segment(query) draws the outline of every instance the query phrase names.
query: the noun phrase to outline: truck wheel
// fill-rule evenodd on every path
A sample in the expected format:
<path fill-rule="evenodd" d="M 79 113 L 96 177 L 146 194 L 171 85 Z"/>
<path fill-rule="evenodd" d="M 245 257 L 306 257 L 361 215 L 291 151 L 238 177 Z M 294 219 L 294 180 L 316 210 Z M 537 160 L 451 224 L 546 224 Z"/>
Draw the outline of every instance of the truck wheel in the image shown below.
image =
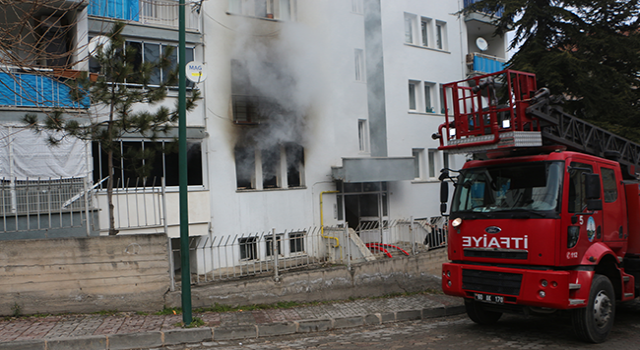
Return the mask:
<path fill-rule="evenodd" d="M 607 337 L 612 328 L 615 314 L 615 297 L 613 287 L 610 281 L 606 276 L 596 274 L 593 279 L 588 302 L 587 307 L 575 310 L 573 310 L 572 317 L 572 323 L 578 337 L 585 341 L 593 343 L 602 343 Z"/>
<path fill-rule="evenodd" d="M 495 324 L 499 320 L 503 313 L 492 311 L 486 310 L 482 304 L 473 300 L 465 299 L 465 307 L 467 314 L 472 321 L 478 324 L 483 325 L 488 325 Z"/>

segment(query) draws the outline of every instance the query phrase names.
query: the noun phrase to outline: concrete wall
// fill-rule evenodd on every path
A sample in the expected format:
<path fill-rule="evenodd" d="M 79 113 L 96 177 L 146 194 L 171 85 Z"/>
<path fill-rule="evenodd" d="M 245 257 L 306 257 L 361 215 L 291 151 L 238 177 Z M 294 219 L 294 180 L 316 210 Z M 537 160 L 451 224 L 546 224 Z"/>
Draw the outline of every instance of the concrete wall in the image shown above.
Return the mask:
<path fill-rule="evenodd" d="M 345 266 L 339 266 L 294 272 L 285 272 L 276 282 L 273 276 L 232 281 L 218 282 L 208 285 L 201 285 L 192 289 L 192 307 L 204 307 L 219 304 L 236 306 L 258 304 L 268 304 L 284 301 L 293 301 L 304 302 L 345 299 L 352 297 L 380 296 L 384 294 L 422 291 L 426 289 L 440 290 L 440 278 L 441 264 L 447 261 L 447 249 L 441 249 L 414 256 L 379 260 L 352 265 L 351 272 Z M 179 307 L 181 303 L 180 292 L 169 292 L 164 303 L 169 307 Z"/>
<path fill-rule="evenodd" d="M 84 313 L 105 310 L 138 311 L 156 311 L 163 308 L 163 298 L 170 285 L 169 267 L 166 235 L 162 234 L 101 237 L 3 241 L 0 250 L 0 315 L 11 315 L 18 311 L 22 314 L 80 312 Z"/>

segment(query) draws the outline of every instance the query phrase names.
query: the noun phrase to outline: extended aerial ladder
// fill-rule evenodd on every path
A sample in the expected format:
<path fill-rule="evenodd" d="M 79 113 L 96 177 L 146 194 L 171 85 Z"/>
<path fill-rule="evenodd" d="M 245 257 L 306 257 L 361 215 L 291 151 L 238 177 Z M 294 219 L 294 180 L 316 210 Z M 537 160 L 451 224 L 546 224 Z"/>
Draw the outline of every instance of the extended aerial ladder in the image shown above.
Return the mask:
<path fill-rule="evenodd" d="M 581 152 L 617 161 L 621 164 L 624 178 L 637 179 L 637 171 L 640 171 L 640 145 L 566 113 L 559 106 L 552 104 L 558 102 L 546 88 L 538 89 L 534 74 L 510 70 L 497 72 L 443 85 L 445 121 L 432 138 L 441 140 L 439 149 L 452 153 L 472 153 L 477 157 L 487 157 L 491 158 L 551 150 L 560 146 L 568 150 Z"/>

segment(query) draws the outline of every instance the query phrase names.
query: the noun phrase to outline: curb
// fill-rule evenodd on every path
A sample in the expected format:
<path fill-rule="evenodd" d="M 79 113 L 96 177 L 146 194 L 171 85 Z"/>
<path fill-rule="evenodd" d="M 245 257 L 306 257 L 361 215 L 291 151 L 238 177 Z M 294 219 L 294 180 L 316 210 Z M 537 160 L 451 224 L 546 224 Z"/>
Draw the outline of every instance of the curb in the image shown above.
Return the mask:
<path fill-rule="evenodd" d="M 393 322 L 400 322 L 456 315 L 464 313 L 465 309 L 464 304 L 454 306 L 411 310 L 336 318 L 316 319 L 254 325 L 208 327 L 139 333 L 105 335 L 21 341 L 16 341 L 0 343 L 0 350 L 123 350 L 169 346 L 187 343 L 195 343 L 286 335 L 310 333 L 336 329 L 352 328 L 367 325 L 380 325 Z"/>

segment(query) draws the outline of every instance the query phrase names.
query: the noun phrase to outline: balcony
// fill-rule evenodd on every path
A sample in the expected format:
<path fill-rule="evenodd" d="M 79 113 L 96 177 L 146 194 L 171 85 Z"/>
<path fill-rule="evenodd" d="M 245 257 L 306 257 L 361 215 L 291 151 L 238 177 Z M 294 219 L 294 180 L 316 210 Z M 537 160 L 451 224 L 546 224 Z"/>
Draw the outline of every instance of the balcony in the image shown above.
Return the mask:
<path fill-rule="evenodd" d="M 70 88 L 62 81 L 66 79 L 59 79 L 40 73 L 7 72 L 0 72 L 0 106 L 21 107 L 56 108 L 88 108 L 90 104 L 89 97 L 85 97 L 81 102 L 74 102 L 69 95 Z"/>
<path fill-rule="evenodd" d="M 466 8 L 470 6 L 475 3 L 480 2 L 480 0 L 464 0 L 464 7 Z M 493 15 L 493 16 L 498 17 L 502 17 L 504 10 L 502 7 L 498 12 Z M 487 16 L 489 16 L 488 11 L 478 11 L 478 12 Z"/>
<path fill-rule="evenodd" d="M 89 5 L 89 15 L 93 16 L 137 22 L 148 25 L 177 29 L 179 25 L 179 0 L 92 0 Z M 186 30 L 199 31 L 200 27 L 199 14 L 192 10 L 191 6 L 187 5 L 185 13 L 185 26 Z"/>
<path fill-rule="evenodd" d="M 494 73 L 505 69 L 505 60 L 497 57 L 483 54 L 479 53 L 469 53 L 467 56 L 467 65 L 469 69 L 471 74 L 485 74 Z"/>

